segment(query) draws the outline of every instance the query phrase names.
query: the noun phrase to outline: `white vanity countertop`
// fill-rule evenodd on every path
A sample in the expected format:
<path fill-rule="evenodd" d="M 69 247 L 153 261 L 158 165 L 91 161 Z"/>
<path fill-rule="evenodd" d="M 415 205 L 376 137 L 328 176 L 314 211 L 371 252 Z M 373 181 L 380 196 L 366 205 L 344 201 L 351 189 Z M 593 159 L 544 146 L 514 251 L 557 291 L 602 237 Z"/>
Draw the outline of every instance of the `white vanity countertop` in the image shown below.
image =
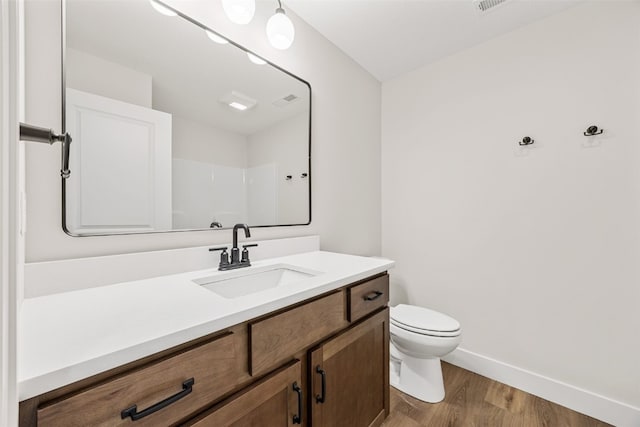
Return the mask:
<path fill-rule="evenodd" d="M 226 299 L 194 283 L 194 279 L 218 275 L 227 275 L 232 272 L 218 272 L 215 268 L 27 299 L 22 303 L 20 344 L 18 358 L 18 377 L 19 399 L 21 401 L 74 382 L 262 315 L 385 271 L 395 264 L 389 260 L 318 251 L 253 262 L 244 272 L 275 264 L 286 264 L 322 273 L 296 284 L 286 285 L 234 299 Z"/>

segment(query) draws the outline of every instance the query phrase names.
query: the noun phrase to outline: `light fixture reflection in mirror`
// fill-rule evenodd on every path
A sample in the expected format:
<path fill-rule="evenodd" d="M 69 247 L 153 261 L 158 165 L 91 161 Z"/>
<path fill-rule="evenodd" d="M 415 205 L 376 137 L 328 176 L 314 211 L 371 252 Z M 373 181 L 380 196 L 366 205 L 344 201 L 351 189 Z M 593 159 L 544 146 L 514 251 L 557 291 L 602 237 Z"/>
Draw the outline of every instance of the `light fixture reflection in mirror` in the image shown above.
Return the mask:
<path fill-rule="evenodd" d="M 205 30 L 207 37 L 216 43 L 224 45 L 230 43 L 226 39 L 208 30 Z"/>
<path fill-rule="evenodd" d="M 265 65 L 266 63 L 266 61 L 256 56 L 251 53 L 247 52 L 247 55 L 250 61 L 255 64 L 258 65 Z"/>
<path fill-rule="evenodd" d="M 222 5 L 226 15 L 234 23 L 243 25 L 249 23 L 254 17 L 256 5 L 254 0 L 222 0 Z"/>
<path fill-rule="evenodd" d="M 155 10 L 163 15 L 173 17 L 177 16 L 177 13 L 171 10 L 165 6 L 153 0 L 149 0 L 149 1 L 151 5 Z"/>
<path fill-rule="evenodd" d="M 240 111 L 244 111 L 248 109 L 248 107 L 238 102 L 232 102 L 228 104 L 231 107 Z"/>
<path fill-rule="evenodd" d="M 219 101 L 223 104 L 235 110 L 240 111 L 245 111 L 253 108 L 258 104 L 257 100 L 249 96 L 235 90 L 232 90 L 231 92 L 221 97 Z"/>

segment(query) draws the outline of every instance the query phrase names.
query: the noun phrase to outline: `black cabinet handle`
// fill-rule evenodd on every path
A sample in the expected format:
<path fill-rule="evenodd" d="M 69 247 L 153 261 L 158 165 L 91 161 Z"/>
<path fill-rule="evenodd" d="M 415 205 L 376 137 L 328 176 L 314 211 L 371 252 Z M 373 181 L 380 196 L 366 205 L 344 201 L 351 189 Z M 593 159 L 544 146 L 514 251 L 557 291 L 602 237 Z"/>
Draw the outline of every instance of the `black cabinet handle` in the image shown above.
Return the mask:
<path fill-rule="evenodd" d="M 138 420 L 154 413 L 176 402 L 191 393 L 195 382 L 193 377 L 181 383 L 183 390 L 159 402 L 140 412 L 137 412 L 137 405 L 133 405 L 121 412 L 121 418 L 124 419 L 131 416 L 132 422 Z"/>
<path fill-rule="evenodd" d="M 323 403 L 325 402 L 326 390 L 326 372 L 318 365 L 316 368 L 316 373 L 320 374 L 321 376 L 321 393 L 320 395 L 316 395 L 315 400 L 316 398 L 316 403 Z"/>
<path fill-rule="evenodd" d="M 303 401 L 302 393 L 302 389 L 298 386 L 297 382 L 293 382 L 293 390 L 297 393 L 298 409 L 298 414 L 293 416 L 293 424 L 301 424 L 302 422 L 302 399 Z"/>
<path fill-rule="evenodd" d="M 375 291 L 371 293 L 364 296 L 363 299 L 366 301 L 371 301 L 375 300 L 384 294 L 382 293 L 384 292 L 377 291 Z"/>

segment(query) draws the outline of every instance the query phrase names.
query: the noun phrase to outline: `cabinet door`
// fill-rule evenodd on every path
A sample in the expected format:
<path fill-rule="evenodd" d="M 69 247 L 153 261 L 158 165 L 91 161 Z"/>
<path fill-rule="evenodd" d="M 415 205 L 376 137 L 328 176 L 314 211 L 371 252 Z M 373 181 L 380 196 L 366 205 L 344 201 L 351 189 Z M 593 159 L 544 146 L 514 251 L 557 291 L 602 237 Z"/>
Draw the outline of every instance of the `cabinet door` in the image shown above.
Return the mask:
<path fill-rule="evenodd" d="M 379 426 L 389 412 L 389 309 L 386 308 L 326 342 L 311 352 L 309 369 L 311 370 L 311 414 L 313 426 L 349 427 Z"/>
<path fill-rule="evenodd" d="M 232 396 L 187 424 L 185 426 L 210 427 L 292 427 L 302 423 L 302 410 L 304 404 L 301 377 L 301 362 L 296 360 L 255 384 L 251 385 L 244 390 Z"/>

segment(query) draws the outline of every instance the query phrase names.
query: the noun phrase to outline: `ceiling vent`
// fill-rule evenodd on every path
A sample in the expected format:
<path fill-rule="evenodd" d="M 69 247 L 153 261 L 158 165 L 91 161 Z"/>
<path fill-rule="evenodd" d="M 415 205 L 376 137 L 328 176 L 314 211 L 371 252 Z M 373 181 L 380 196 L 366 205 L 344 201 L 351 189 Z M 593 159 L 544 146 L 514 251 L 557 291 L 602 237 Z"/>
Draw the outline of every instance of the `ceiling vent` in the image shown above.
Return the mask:
<path fill-rule="evenodd" d="M 290 94 L 273 102 L 273 106 L 274 105 L 278 107 L 285 107 L 299 100 L 299 97 L 293 94 Z"/>
<path fill-rule="evenodd" d="M 473 4 L 480 13 L 484 13 L 486 12 L 495 10 L 497 7 L 503 5 L 510 0 L 473 0 Z"/>

